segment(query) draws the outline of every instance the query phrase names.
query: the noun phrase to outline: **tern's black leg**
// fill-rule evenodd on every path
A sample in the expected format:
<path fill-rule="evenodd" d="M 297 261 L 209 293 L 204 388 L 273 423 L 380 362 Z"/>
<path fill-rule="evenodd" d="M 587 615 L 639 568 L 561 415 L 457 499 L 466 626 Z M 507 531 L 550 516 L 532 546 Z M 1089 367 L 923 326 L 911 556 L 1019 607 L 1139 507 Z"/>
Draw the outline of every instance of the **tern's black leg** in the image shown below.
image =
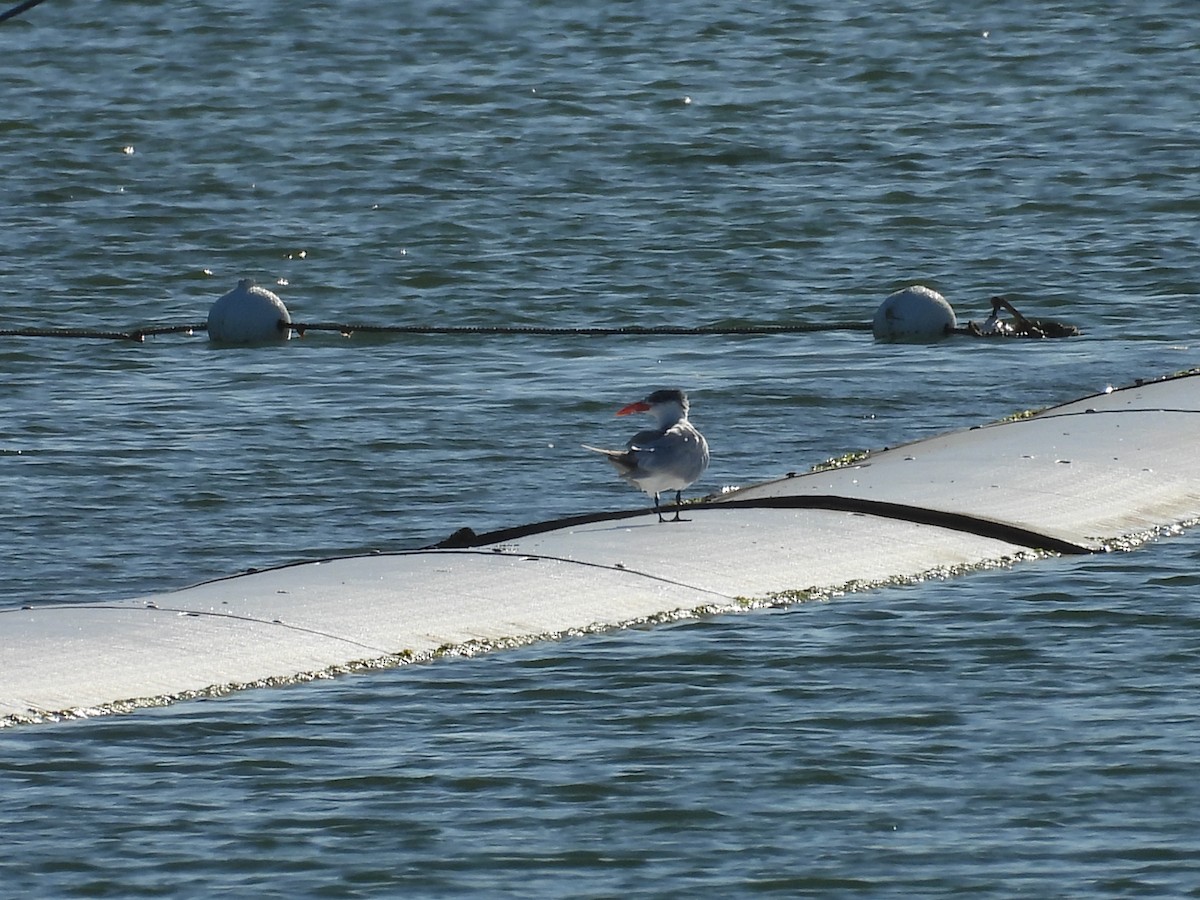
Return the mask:
<path fill-rule="evenodd" d="M 659 493 L 654 493 L 654 509 L 658 516 L 658 520 L 660 523 L 666 521 L 663 516 L 661 511 Z"/>
<path fill-rule="evenodd" d="M 680 509 L 682 501 L 681 495 L 681 491 L 677 491 L 676 494 L 675 505 L 676 507 L 674 519 L 671 521 L 688 521 L 680 518 Z"/>

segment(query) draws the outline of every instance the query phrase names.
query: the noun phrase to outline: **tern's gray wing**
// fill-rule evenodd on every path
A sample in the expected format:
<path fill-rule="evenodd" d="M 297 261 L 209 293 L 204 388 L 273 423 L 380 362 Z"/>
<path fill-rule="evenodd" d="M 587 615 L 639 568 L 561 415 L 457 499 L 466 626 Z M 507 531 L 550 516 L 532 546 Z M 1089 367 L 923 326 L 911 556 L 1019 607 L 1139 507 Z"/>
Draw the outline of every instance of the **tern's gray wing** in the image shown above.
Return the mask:
<path fill-rule="evenodd" d="M 637 466 L 628 476 L 648 492 L 682 489 L 698 479 L 708 466 L 709 453 L 706 441 L 690 423 L 680 422 L 662 432 L 654 431 L 640 432 L 630 443 L 629 458 Z"/>
<path fill-rule="evenodd" d="M 662 429 L 648 429 L 636 433 L 627 443 L 628 450 L 653 450 L 658 442 L 666 435 L 667 431 Z"/>

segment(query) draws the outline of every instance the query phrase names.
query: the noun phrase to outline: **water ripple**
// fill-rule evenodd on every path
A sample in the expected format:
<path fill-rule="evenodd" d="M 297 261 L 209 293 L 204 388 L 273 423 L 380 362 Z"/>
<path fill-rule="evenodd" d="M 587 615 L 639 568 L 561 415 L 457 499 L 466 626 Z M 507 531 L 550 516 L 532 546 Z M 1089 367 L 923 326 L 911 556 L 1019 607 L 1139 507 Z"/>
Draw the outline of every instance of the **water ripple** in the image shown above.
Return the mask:
<path fill-rule="evenodd" d="M 1200 94 L 1192 8 L 1174 0 L 1128 6 L 876 4 L 573 5 L 344 3 L 338 7 L 257 2 L 41 6 L 5 24 L 2 200 L 4 325 L 112 328 L 203 320 L 211 303 L 244 276 L 273 287 L 299 321 L 558 326 L 866 321 L 889 291 L 919 281 L 945 292 L 962 318 L 984 318 L 992 293 L 1083 327 L 1086 337 L 1069 343 L 879 346 L 854 333 L 764 337 L 307 336 L 282 347 L 216 351 L 198 334 L 140 343 L 0 340 L 0 524 L 6 539 L 0 603 L 36 603 L 133 596 L 249 568 L 342 552 L 422 546 L 468 524 L 479 530 L 642 501 L 576 447 L 626 438 L 614 409 L 659 384 L 685 385 L 715 454 L 703 491 L 778 476 L 856 450 L 888 446 L 1194 365 L 1195 110 Z M 1090 560 L 1056 560 L 776 610 L 590 637 L 84 722 L 7 731 L 0 742 L 0 826 L 18 849 L 0 867 L 9 891 L 46 894 L 546 896 L 1183 895 L 1197 891 L 1194 752 L 1196 541 L 1188 534 Z"/>

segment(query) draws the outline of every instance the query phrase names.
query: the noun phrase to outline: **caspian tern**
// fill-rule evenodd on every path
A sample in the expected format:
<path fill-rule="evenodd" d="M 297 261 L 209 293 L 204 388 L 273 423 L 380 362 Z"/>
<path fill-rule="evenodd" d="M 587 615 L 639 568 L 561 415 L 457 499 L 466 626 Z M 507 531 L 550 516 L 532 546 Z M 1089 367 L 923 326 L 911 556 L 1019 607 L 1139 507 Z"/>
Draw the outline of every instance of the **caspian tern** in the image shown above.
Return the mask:
<path fill-rule="evenodd" d="M 583 445 L 586 449 L 603 454 L 616 469 L 622 479 L 652 496 L 659 521 L 664 521 L 659 501 L 660 492 L 674 490 L 676 494 L 676 509 L 674 521 L 680 521 L 681 491 L 696 481 L 708 467 L 710 456 L 706 440 L 688 419 L 689 404 L 685 393 L 677 388 L 654 391 L 644 399 L 622 407 L 615 415 L 622 416 L 638 413 L 647 413 L 655 419 L 655 428 L 640 431 L 631 438 L 625 451 L 609 450 Z"/>

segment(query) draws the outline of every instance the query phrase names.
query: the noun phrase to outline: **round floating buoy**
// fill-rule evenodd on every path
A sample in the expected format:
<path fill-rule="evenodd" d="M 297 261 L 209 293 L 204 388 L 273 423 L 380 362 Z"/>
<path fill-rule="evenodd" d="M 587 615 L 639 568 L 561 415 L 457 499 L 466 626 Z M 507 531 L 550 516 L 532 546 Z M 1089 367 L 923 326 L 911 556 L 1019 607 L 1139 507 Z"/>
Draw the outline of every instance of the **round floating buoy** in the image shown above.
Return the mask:
<path fill-rule="evenodd" d="M 951 332 L 957 325 L 956 315 L 949 303 L 938 292 L 920 285 L 914 285 L 889 295 L 876 311 L 873 321 L 873 332 L 876 339 L 883 341 L 926 341 L 939 340 Z"/>
<path fill-rule="evenodd" d="M 292 330 L 281 323 L 291 323 L 290 314 L 281 299 L 274 293 L 257 285 L 250 279 L 241 279 L 236 288 L 215 301 L 209 311 L 207 329 L 210 341 L 234 344 L 251 344 L 290 340 Z"/>

